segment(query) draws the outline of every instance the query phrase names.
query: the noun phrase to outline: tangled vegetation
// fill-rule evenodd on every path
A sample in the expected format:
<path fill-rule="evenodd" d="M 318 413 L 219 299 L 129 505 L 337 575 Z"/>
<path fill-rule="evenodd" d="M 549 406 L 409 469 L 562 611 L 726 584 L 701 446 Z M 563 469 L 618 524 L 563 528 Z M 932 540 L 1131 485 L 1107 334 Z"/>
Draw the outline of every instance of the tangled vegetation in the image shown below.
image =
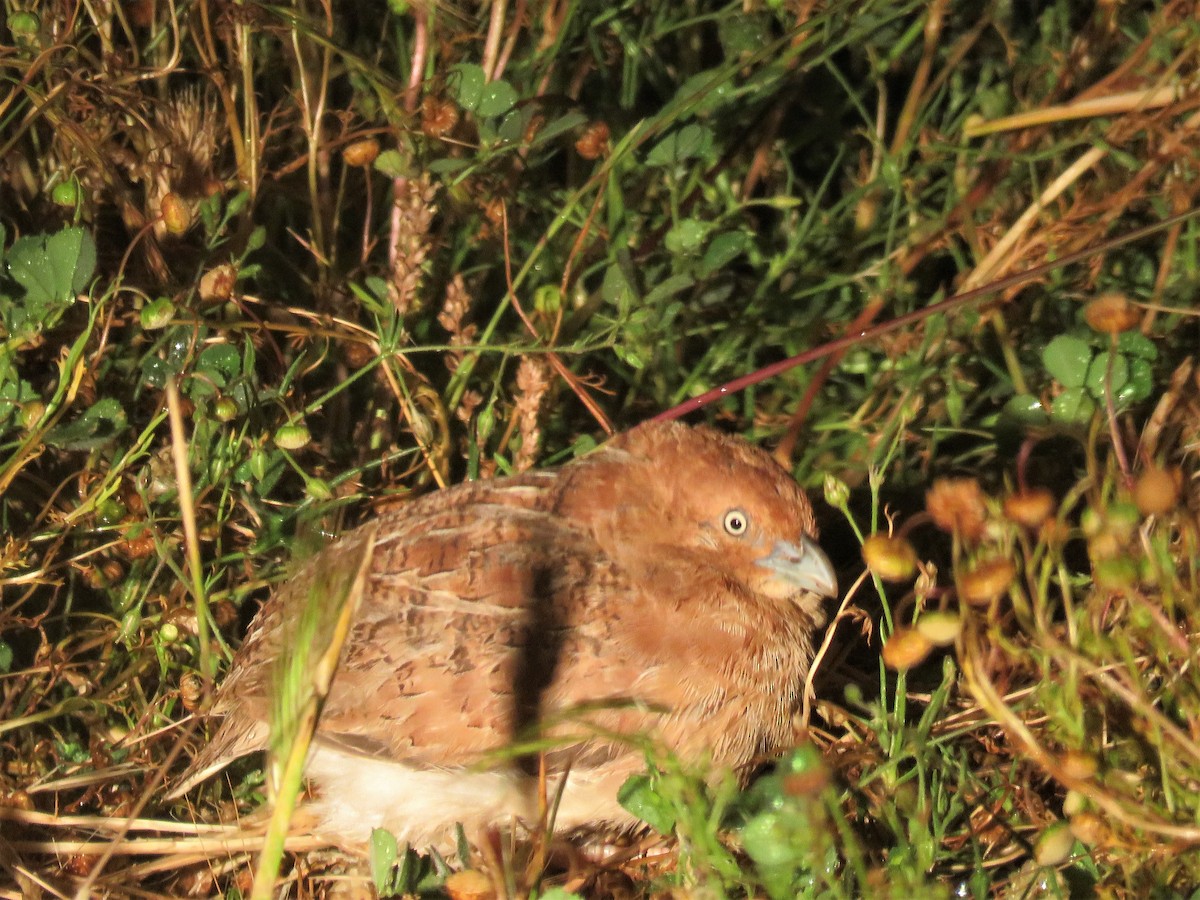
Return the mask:
<path fill-rule="evenodd" d="M 1174 896 L 1200 888 L 1200 519 L 1200 374 L 1195 370 L 1200 23 L 1190 2 L 767 0 L 763 2 L 495 0 L 478 8 L 437 2 L 7 1 L 0 39 L 0 586 L 0 896 L 249 894 L 261 847 L 262 763 L 173 803 L 162 789 L 203 735 L 196 716 L 259 599 L 322 539 L 417 491 L 567 460 L 617 430 L 674 407 L 769 444 L 823 505 L 824 539 L 849 586 L 824 641 L 794 751 L 745 789 L 705 784 L 664 757 L 624 792 L 651 835 L 605 863 L 553 862 L 547 840 L 462 849 L 461 861 L 419 856 L 380 834 L 367 873 L 294 828 L 277 871 L 289 896 L 315 896 L 356 877 L 385 894 L 592 896 Z M 702 408 L 688 401 L 756 371 L 767 376 Z"/>

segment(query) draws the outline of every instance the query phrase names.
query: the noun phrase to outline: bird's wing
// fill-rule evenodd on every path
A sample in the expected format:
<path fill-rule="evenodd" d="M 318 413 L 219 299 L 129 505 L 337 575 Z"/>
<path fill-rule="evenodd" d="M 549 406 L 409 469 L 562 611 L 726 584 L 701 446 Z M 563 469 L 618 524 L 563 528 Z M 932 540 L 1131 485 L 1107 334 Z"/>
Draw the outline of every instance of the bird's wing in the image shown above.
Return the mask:
<path fill-rule="evenodd" d="M 635 681 L 646 674 L 636 659 L 614 657 L 605 647 L 616 622 L 611 610 L 630 606 L 632 586 L 587 534 L 553 512 L 553 472 L 496 482 L 472 483 L 428 496 L 380 519 L 367 584 L 322 711 L 315 738 L 355 752 L 416 765 L 441 766 L 472 764 L 520 737 L 531 736 L 544 717 L 565 715 L 568 708 L 597 699 L 629 697 Z M 274 594 L 257 616 L 213 707 L 224 722 L 173 792 L 177 795 L 239 756 L 264 748 L 276 658 L 287 651 L 288 625 L 311 597 L 317 576 L 364 533 L 346 535 L 308 562 Z M 609 715 L 606 723 L 647 716 L 645 710 L 623 709 Z"/>

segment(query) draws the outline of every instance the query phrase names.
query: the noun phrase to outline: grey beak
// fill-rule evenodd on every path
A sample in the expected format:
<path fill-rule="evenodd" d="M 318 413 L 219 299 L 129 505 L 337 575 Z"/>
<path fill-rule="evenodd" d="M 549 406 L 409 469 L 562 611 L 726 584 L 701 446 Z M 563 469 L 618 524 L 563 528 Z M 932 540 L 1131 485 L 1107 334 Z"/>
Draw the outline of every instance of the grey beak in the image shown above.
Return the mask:
<path fill-rule="evenodd" d="M 838 593 L 836 573 L 828 557 L 812 538 L 805 536 L 797 542 L 779 541 L 768 556 L 759 561 L 759 565 L 764 566 L 799 589 L 824 597 L 836 597 Z"/>

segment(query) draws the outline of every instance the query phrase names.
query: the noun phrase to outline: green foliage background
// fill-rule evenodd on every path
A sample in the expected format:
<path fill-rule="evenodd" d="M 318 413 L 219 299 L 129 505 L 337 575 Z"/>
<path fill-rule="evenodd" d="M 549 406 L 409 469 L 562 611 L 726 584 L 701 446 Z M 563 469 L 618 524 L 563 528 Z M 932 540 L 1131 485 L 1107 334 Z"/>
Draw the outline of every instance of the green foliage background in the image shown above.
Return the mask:
<path fill-rule="evenodd" d="M 933 477 L 969 474 L 985 487 L 989 530 L 980 545 L 928 529 L 916 532 L 925 568 L 915 587 L 856 586 L 838 627 L 811 739 L 748 794 L 706 789 L 667 762 L 639 787 L 648 820 L 674 824 L 683 849 L 678 867 L 629 875 L 637 889 L 792 895 L 1186 890 L 1197 883 L 1196 832 L 1200 694 L 1189 664 L 1197 630 L 1194 468 L 1197 230 L 1191 219 L 1110 251 L 1104 240 L 1193 208 L 1197 21 L 1188 4 L 1040 2 L 622 2 L 494 0 L 488 5 L 157 2 L 8 2 L 0 46 L 0 517 L 0 672 L 0 792 L 16 812 L 63 812 L 57 823 L 26 817 L 14 857 L 58 885 L 84 876 L 43 842 L 74 837 L 82 813 L 119 820 L 145 795 L 154 815 L 183 815 L 152 800 L 178 721 L 195 707 L 209 660 L 224 660 L 254 602 L 307 546 L 412 491 L 569 459 L 604 436 L 772 362 L 1087 247 L 1094 256 L 731 395 L 695 416 L 784 447 L 800 481 L 827 490 L 826 529 L 849 584 L 861 570 L 856 536 L 886 527 L 888 511 L 914 516 Z M 960 579 L 989 554 L 1012 560 L 1016 576 L 1003 603 L 963 615 L 959 644 L 900 676 L 875 664 L 881 638 L 954 601 Z M 1058 532 L 1028 534 L 1003 518 L 999 498 L 1030 479 L 1055 491 Z M 164 402 L 167 383 L 180 385 L 195 512 L 181 510 Z M 1182 488 L 1168 515 L 1139 512 L 1131 493 L 1137 472 L 1153 463 L 1178 470 Z M 1137 328 L 1113 338 L 1088 326 L 1083 303 L 1107 292 L 1139 302 Z M 109 862 L 95 883 L 178 890 L 180 876 Z M 1060 859 L 1042 849 L 1060 820 L 1102 810 L 1110 821 L 1100 838 L 1079 824 Z M 1078 749 L 1099 762 L 1084 779 L 1060 764 Z M 258 802 L 252 773 L 232 798 L 248 810 Z M 188 563 L 183 519 L 197 525 L 199 555 Z M 607 882 L 595 873 L 577 890 L 602 896 Z"/>

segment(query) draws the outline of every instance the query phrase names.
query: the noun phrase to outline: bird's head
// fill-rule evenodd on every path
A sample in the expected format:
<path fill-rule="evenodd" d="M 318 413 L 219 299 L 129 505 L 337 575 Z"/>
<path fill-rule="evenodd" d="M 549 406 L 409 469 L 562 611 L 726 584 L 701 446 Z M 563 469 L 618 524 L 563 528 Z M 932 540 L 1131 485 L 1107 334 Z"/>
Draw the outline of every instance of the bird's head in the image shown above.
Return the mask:
<path fill-rule="evenodd" d="M 612 510 L 613 539 L 637 542 L 647 549 L 677 548 L 704 558 L 755 593 L 778 600 L 791 600 L 812 609 L 819 598 L 836 596 L 838 583 L 831 562 L 816 542 L 816 525 L 810 502 L 791 476 L 766 453 L 741 439 L 704 427 L 691 427 L 678 423 L 649 423 L 617 436 L 594 458 L 598 465 L 595 500 Z M 602 460 L 607 455 L 612 461 L 611 467 Z"/>

